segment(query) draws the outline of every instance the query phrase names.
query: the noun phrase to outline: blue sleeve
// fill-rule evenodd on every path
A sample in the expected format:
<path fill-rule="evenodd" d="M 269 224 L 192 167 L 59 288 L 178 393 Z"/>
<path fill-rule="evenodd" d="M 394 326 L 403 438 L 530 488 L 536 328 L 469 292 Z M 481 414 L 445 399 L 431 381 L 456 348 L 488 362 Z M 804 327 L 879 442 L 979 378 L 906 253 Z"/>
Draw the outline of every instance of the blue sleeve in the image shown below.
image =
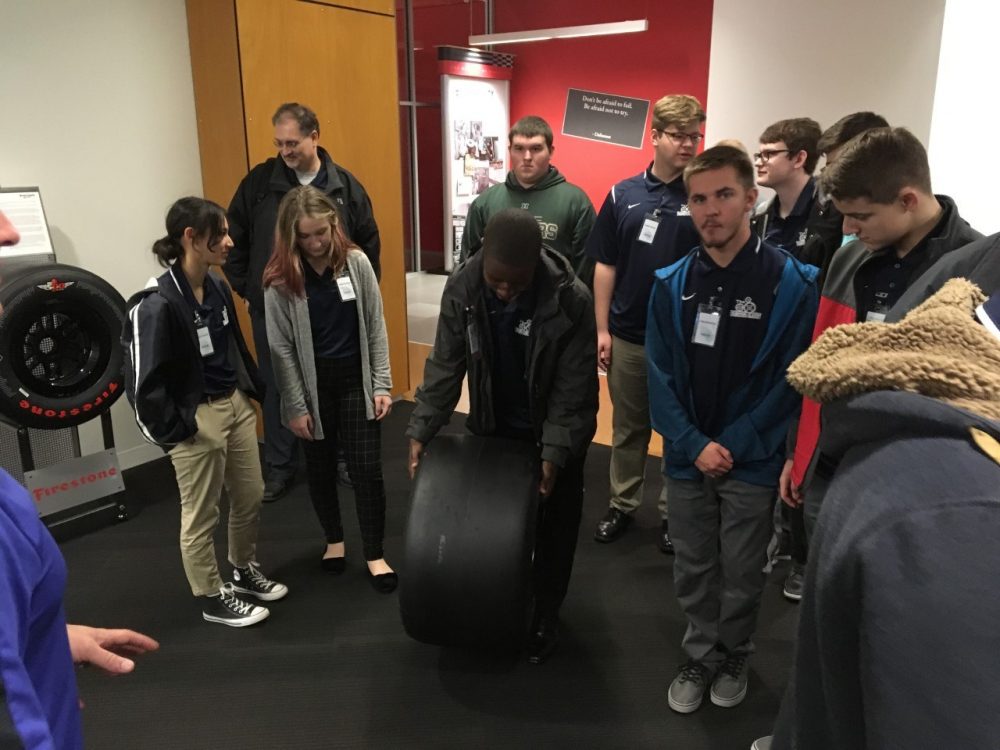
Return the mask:
<path fill-rule="evenodd" d="M 28 521 L 47 534 L 37 518 L 27 518 L 25 513 L 36 514 L 35 509 L 25 491 L 6 474 L 0 477 L 0 675 L 2 679 L 4 704 L 0 706 L 0 739 L 8 739 L 3 732 L 13 733 L 26 748 L 56 748 L 45 707 L 25 660 L 36 644 L 29 643 L 34 614 L 33 603 L 36 582 L 42 577 L 43 560 L 39 557 L 39 546 L 29 535 L 24 527 Z M 75 692 L 75 685 L 66 685 L 65 690 Z"/>
<path fill-rule="evenodd" d="M 764 397 L 749 411 L 732 423 L 726 426 L 717 437 L 717 442 L 730 451 L 736 464 L 766 460 L 783 451 L 788 437 L 788 426 L 801 404 L 801 397 L 791 386 L 785 377 L 789 365 L 809 347 L 818 302 L 816 289 L 813 284 L 803 296 L 798 308 L 794 313 L 795 324 L 790 327 L 778 365 L 773 370 L 773 382 Z"/>
<path fill-rule="evenodd" d="M 711 440 L 697 428 L 684 405 L 689 394 L 680 394 L 674 368 L 676 347 L 684 345 L 674 335 L 670 296 L 664 282 L 658 279 L 654 284 L 650 299 L 646 332 L 647 371 L 651 420 L 653 428 L 664 438 L 664 452 L 670 465 L 692 465 L 700 453 Z"/>

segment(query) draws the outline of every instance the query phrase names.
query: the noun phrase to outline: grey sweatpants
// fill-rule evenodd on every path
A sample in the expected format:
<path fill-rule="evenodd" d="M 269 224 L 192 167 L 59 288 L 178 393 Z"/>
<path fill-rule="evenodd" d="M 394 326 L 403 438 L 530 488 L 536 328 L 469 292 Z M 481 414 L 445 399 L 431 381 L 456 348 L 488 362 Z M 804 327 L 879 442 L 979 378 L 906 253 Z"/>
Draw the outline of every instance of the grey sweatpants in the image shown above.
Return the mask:
<path fill-rule="evenodd" d="M 676 480 L 667 477 L 670 530 L 675 549 L 674 568 L 675 593 L 689 624 L 681 645 L 690 658 L 711 666 L 723 661 L 727 651 L 750 651 L 766 576 L 763 570 L 767 560 L 767 548 L 772 532 L 772 511 L 776 488 L 753 485 L 733 479 L 704 477 L 699 481 Z"/>

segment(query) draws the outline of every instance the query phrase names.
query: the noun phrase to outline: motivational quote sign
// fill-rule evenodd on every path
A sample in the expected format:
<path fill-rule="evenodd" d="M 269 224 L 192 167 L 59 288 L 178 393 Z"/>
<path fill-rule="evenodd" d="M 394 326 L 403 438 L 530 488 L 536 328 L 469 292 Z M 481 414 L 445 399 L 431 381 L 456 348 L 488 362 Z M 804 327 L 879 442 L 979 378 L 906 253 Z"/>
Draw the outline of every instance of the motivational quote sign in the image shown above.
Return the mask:
<path fill-rule="evenodd" d="M 568 92 L 562 134 L 581 138 L 639 149 L 644 142 L 647 118 L 650 102 L 647 100 L 570 88 Z"/>

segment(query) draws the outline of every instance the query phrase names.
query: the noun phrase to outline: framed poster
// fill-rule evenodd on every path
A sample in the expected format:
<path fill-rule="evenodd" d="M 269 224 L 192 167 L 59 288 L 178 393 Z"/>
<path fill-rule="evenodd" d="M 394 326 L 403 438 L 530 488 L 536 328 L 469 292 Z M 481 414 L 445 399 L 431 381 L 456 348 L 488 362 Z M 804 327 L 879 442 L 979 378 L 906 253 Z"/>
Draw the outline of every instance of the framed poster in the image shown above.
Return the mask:
<path fill-rule="evenodd" d="M 461 239 L 469 207 L 475 198 L 490 187 L 504 182 L 507 172 L 507 135 L 509 128 L 509 82 L 512 59 L 510 55 L 442 46 L 439 50 L 442 90 L 442 113 L 445 232 L 445 267 L 449 272 L 459 261 Z"/>

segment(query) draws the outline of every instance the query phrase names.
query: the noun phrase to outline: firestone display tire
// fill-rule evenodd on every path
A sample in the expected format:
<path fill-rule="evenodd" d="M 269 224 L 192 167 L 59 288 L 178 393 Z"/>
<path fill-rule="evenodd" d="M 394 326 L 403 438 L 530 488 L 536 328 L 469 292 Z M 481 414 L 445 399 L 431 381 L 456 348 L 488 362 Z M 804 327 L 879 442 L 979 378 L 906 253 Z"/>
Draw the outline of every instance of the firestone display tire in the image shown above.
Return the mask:
<path fill-rule="evenodd" d="M 405 630 L 415 640 L 436 645 L 509 649 L 521 647 L 527 634 L 532 606 L 532 565 L 538 509 L 538 448 L 530 442 L 467 435 L 439 436 L 428 444 L 413 484 L 411 510 L 405 534 L 399 591 L 400 610 Z"/>
<path fill-rule="evenodd" d="M 120 340 L 125 318 L 125 300 L 110 284 L 89 271 L 64 264 L 42 264 L 7 261 L 0 269 L 0 302 L 3 308 L 0 318 L 0 413 L 17 424 L 37 429 L 58 429 L 78 425 L 98 416 L 109 408 L 123 392 L 123 351 Z"/>

